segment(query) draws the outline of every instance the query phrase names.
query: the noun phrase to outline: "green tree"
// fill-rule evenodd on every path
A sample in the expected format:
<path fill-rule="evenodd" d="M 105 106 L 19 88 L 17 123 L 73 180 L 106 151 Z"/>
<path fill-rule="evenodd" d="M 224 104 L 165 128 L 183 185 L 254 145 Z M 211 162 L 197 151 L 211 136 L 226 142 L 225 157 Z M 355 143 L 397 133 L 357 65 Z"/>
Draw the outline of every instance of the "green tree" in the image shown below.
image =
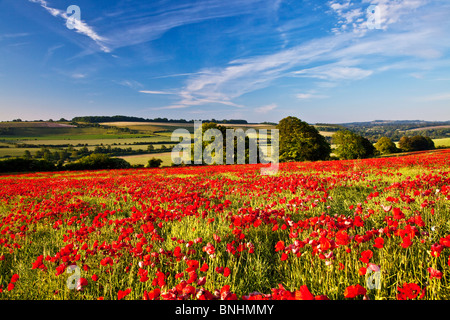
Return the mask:
<path fill-rule="evenodd" d="M 390 154 L 398 152 L 398 149 L 395 144 L 390 138 L 386 137 L 381 137 L 374 145 L 376 149 L 381 154 Z"/>
<path fill-rule="evenodd" d="M 130 168 L 131 166 L 126 160 L 119 158 L 112 158 L 105 154 L 96 154 L 94 153 L 90 155 L 82 158 L 77 161 L 65 164 L 63 168 L 69 170 L 78 170 L 99 169 L 121 169 Z"/>
<path fill-rule="evenodd" d="M 430 150 L 435 149 L 435 147 L 434 143 L 431 138 L 418 135 L 416 136 L 410 137 L 404 136 L 400 139 L 399 143 L 399 147 L 402 151 L 407 152 L 415 151 Z"/>
<path fill-rule="evenodd" d="M 33 159 L 32 158 L 32 156 L 29 150 L 26 150 L 25 149 L 24 154 L 23 158 L 27 160 Z"/>
<path fill-rule="evenodd" d="M 53 160 L 53 156 L 50 150 L 46 149 L 43 153 L 43 158 L 45 161 L 49 161 L 49 162 Z"/>
<path fill-rule="evenodd" d="M 308 124 L 295 117 L 290 116 L 283 119 L 278 123 L 277 128 L 279 131 L 280 140 L 279 145 L 279 157 L 281 162 L 290 161 L 307 161 L 326 160 L 330 157 L 331 149 L 330 145 L 326 140 L 318 131 L 315 127 Z"/>
<path fill-rule="evenodd" d="M 152 144 L 148 145 L 147 150 L 147 151 L 151 152 L 154 151 L 154 147 Z"/>
<path fill-rule="evenodd" d="M 216 153 L 217 149 L 209 150 L 206 148 L 212 148 L 212 145 L 215 141 L 215 136 L 212 136 L 210 140 L 205 134 L 209 129 L 217 129 L 221 135 L 222 153 L 221 164 L 242 163 L 250 163 L 250 160 L 258 162 L 264 156 L 259 145 L 259 141 L 256 137 L 252 138 L 252 143 L 246 131 L 240 132 L 234 131 L 234 136 L 232 142 L 233 151 L 227 151 L 227 130 L 233 130 L 232 128 L 228 128 L 213 122 L 206 122 L 202 124 L 201 131 L 194 135 L 194 141 L 191 145 L 191 163 L 195 164 L 195 150 L 196 152 L 195 143 L 195 137 L 201 134 L 202 140 L 202 147 L 201 152 L 202 164 L 207 164 L 204 154 L 206 150 L 211 151 L 211 155 L 213 164 L 219 164 L 219 161 L 215 162 Z M 244 152 L 238 155 L 238 149 Z M 230 157 L 227 161 L 227 153 L 229 153 Z M 256 134 L 256 129 L 254 133 Z M 231 157 L 234 154 L 232 158 Z"/>
<path fill-rule="evenodd" d="M 372 143 L 367 139 L 348 130 L 342 130 L 337 132 L 333 136 L 333 141 L 336 146 L 335 152 L 340 159 L 358 159 L 367 158 L 373 156 L 376 150 Z"/>
<path fill-rule="evenodd" d="M 148 162 L 147 167 L 150 168 L 156 168 L 161 166 L 159 165 L 161 165 L 163 161 L 161 159 L 151 158 Z"/>
<path fill-rule="evenodd" d="M 426 150 L 430 150 L 435 148 L 434 143 L 429 137 L 426 137 L 418 135 L 411 138 L 411 143 L 413 151 L 419 151 Z"/>
<path fill-rule="evenodd" d="M 410 137 L 404 136 L 400 138 L 399 143 L 399 148 L 404 152 L 408 152 L 413 151 L 412 141 Z"/>
<path fill-rule="evenodd" d="M 202 164 L 206 164 L 203 154 L 205 149 L 206 148 L 215 141 L 215 137 L 214 137 L 209 141 L 208 141 L 204 139 L 205 135 L 205 132 L 210 129 L 215 129 L 219 130 L 222 135 L 223 156 L 222 160 L 224 164 L 226 160 L 225 150 L 226 144 L 226 127 L 217 124 L 213 122 L 204 122 L 206 123 L 202 123 L 201 131 L 202 143 L 201 156 L 202 154 Z M 194 142 L 191 146 L 191 163 L 195 163 L 195 153 L 194 155 L 195 149 L 195 140 Z M 215 156 L 215 150 L 212 154 L 213 159 Z"/>

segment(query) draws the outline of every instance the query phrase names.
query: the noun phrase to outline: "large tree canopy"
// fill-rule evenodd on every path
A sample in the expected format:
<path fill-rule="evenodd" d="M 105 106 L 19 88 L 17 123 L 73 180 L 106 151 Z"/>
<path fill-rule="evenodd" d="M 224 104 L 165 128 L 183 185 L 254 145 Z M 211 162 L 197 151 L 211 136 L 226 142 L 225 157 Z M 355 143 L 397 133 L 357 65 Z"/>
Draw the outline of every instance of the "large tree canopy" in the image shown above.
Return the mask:
<path fill-rule="evenodd" d="M 434 143 L 431 138 L 418 135 L 413 137 L 409 137 L 405 136 L 400 139 L 399 143 L 399 147 L 401 150 L 406 152 L 415 151 L 430 150 L 435 149 L 435 147 Z"/>
<path fill-rule="evenodd" d="M 398 149 L 395 144 L 390 138 L 386 137 L 381 137 L 375 144 L 375 148 L 377 149 L 380 154 L 390 154 L 398 152 Z"/>
<path fill-rule="evenodd" d="M 333 141 L 336 146 L 335 152 L 340 159 L 358 159 L 367 158 L 373 156 L 375 151 L 375 148 L 369 140 L 348 130 L 337 131 L 333 136 Z"/>
<path fill-rule="evenodd" d="M 281 120 L 277 126 L 280 138 L 279 149 L 281 162 L 292 161 L 306 161 L 327 160 L 329 157 L 331 152 L 331 148 L 329 144 L 323 136 L 318 131 L 315 127 L 295 117 L 290 116 Z"/>

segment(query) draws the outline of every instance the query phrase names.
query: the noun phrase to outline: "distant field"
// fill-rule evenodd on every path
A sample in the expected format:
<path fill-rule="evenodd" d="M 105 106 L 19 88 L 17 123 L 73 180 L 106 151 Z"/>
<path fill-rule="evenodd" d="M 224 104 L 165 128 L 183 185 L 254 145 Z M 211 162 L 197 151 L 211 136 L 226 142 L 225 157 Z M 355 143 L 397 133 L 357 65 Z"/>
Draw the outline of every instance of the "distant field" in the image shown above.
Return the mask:
<path fill-rule="evenodd" d="M 180 123 L 160 122 L 104 122 L 99 125 L 117 126 L 127 127 L 132 126 L 150 126 L 148 125 L 157 126 L 169 126 L 171 127 L 176 126 L 180 127 L 181 126 L 189 126 L 193 127 L 194 123 Z"/>
<path fill-rule="evenodd" d="M 22 143 L 40 145 L 61 145 L 70 144 L 74 145 L 81 144 L 86 144 L 94 146 L 102 144 L 104 145 L 109 144 L 117 143 L 122 145 L 126 143 L 143 142 L 147 143 L 164 142 L 170 142 L 170 136 L 169 138 L 162 136 L 141 137 L 143 135 L 136 135 L 134 138 L 133 135 L 124 135 L 123 138 L 101 138 L 83 139 L 83 137 L 78 136 L 72 139 L 66 138 L 58 137 L 58 139 L 39 138 L 17 139 L 2 139 L 5 141 L 12 143 Z"/>
<path fill-rule="evenodd" d="M 144 145 L 115 145 L 110 147 L 115 148 L 127 149 L 130 148 L 133 150 L 139 150 L 137 149 L 147 150 L 147 149 L 150 144 L 146 144 Z M 155 150 L 159 149 L 164 145 L 167 147 L 172 147 L 176 144 L 166 143 L 168 144 L 152 144 Z M 91 151 L 95 149 L 98 146 L 95 146 L 91 145 L 86 148 Z M 105 143 L 104 146 L 106 146 Z"/>
<path fill-rule="evenodd" d="M 335 133 L 336 132 L 324 131 L 319 131 L 319 133 L 323 136 L 328 137 L 332 137 Z"/>
<path fill-rule="evenodd" d="M 0 158 L 2 158 L 6 156 L 15 157 L 19 157 L 24 155 L 25 150 L 29 150 L 32 155 L 33 155 L 41 148 L 0 148 Z"/>
<path fill-rule="evenodd" d="M 128 139 L 135 138 L 133 139 L 145 138 L 149 137 L 148 135 L 136 134 L 126 134 L 128 135 L 120 134 L 85 134 L 87 135 L 80 134 L 77 135 L 65 135 L 43 136 L 24 136 L 20 137 L 14 136 L 0 136 L 0 139 L 5 142 L 9 142 L 13 143 L 15 142 L 24 143 L 24 141 L 42 141 L 37 144 L 43 144 L 42 140 L 43 141 L 49 141 L 62 140 L 66 142 L 58 143 L 63 144 L 69 143 L 67 141 L 82 140 L 105 140 L 124 139 Z"/>
<path fill-rule="evenodd" d="M 108 123 L 100 123 L 101 125 L 105 125 L 123 127 L 127 127 L 134 130 L 146 130 L 161 131 L 163 130 L 168 131 L 172 131 L 178 128 L 188 129 L 190 132 L 193 128 L 195 123 L 176 123 L 154 122 L 151 123 L 147 122 L 110 122 Z M 276 127 L 272 125 L 262 124 L 218 124 L 225 127 L 232 127 L 245 129 L 249 128 L 260 129 L 270 129 Z"/>
<path fill-rule="evenodd" d="M 0 127 L 8 127 L 23 128 L 27 127 L 32 128 L 41 128 L 45 127 L 54 128 L 61 128 L 74 127 L 76 126 L 65 123 L 46 122 L 42 122 L 38 121 L 39 122 L 0 122 Z"/>
<path fill-rule="evenodd" d="M 435 147 L 443 146 L 446 147 L 450 147 L 450 138 L 444 138 L 440 139 L 432 139 L 435 145 Z M 396 146 L 399 147 L 399 142 L 395 142 Z"/>
<path fill-rule="evenodd" d="M 444 138 L 440 139 L 433 139 L 433 141 L 436 147 L 440 146 L 449 147 L 450 147 L 450 138 Z"/>
<path fill-rule="evenodd" d="M 118 157 L 123 159 L 130 163 L 131 165 L 135 165 L 140 164 L 146 165 L 151 158 L 161 159 L 163 161 L 161 165 L 164 166 L 168 166 L 172 165 L 171 152 L 165 152 L 163 153 L 144 154 L 142 155 L 134 155 Z"/>
<path fill-rule="evenodd" d="M 86 128 L 70 127 L 24 127 L 18 126 L 16 127 L 10 127 L 13 134 L 9 135 L 2 135 L 10 138 L 23 137 L 42 137 L 65 136 L 69 136 L 67 137 L 82 135 L 86 136 L 93 135 L 100 135 L 117 134 L 117 129 L 108 129 L 100 127 L 90 127 Z M 119 134 L 124 135 L 123 132 Z"/>
<path fill-rule="evenodd" d="M 433 126 L 417 128 L 408 130 L 406 131 L 415 131 L 428 130 L 441 129 L 450 128 L 450 125 L 444 125 L 440 126 Z"/>

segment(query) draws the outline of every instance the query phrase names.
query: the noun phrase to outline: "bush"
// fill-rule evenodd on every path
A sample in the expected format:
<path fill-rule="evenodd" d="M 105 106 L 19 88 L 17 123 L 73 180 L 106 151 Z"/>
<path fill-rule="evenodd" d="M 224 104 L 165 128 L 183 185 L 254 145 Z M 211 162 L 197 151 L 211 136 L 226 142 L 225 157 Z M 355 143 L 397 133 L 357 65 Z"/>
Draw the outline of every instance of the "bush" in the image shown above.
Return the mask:
<path fill-rule="evenodd" d="M 55 165 L 51 162 L 44 160 L 27 159 L 21 158 L 14 158 L 0 161 L 0 172 L 25 172 L 48 171 L 52 171 L 56 170 Z"/>
<path fill-rule="evenodd" d="M 104 169 L 122 169 L 131 168 L 131 166 L 128 162 L 123 159 L 110 157 L 104 154 L 95 154 L 95 153 L 88 156 L 82 158 L 75 162 L 72 162 L 64 165 L 62 169 L 69 170 L 83 170 Z"/>
<path fill-rule="evenodd" d="M 160 159 L 153 158 L 149 160 L 147 166 L 149 168 L 155 168 L 159 167 L 162 163 L 163 161 Z"/>

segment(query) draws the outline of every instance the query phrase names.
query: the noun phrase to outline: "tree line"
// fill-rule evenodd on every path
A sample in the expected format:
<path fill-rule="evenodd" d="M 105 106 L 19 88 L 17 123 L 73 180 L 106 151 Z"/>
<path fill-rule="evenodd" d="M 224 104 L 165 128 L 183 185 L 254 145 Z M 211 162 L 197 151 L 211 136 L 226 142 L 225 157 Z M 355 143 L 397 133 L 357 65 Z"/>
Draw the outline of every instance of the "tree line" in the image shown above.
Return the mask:
<path fill-rule="evenodd" d="M 398 146 L 388 137 L 380 137 L 374 145 L 367 137 L 342 127 L 331 137 L 332 144 L 336 145 L 333 151 L 330 144 L 319 132 L 316 128 L 295 117 L 288 117 L 281 120 L 277 126 L 280 134 L 280 162 L 293 161 L 310 161 L 340 159 L 360 159 L 401 152 L 409 152 L 435 149 L 435 145 L 431 138 L 418 135 L 411 137 L 405 136 L 401 137 Z"/>
<path fill-rule="evenodd" d="M 332 137 L 332 143 L 335 147 L 334 150 L 326 138 L 320 134 L 317 128 L 295 117 L 290 116 L 280 120 L 276 127 L 279 131 L 279 162 L 300 161 L 311 161 L 345 159 L 360 159 L 401 152 L 409 152 L 435 149 L 435 145 L 431 138 L 418 135 L 411 137 L 405 136 L 401 137 L 398 146 L 388 137 L 382 137 L 374 144 L 367 138 L 355 132 L 341 127 Z M 52 152 L 44 147 L 33 157 L 27 149 L 23 158 L 0 161 L 0 172 L 64 170 L 107 169 L 118 168 L 127 168 L 132 167 L 129 163 L 122 159 L 111 157 L 115 155 L 123 155 L 123 152 L 145 152 L 141 149 L 137 150 L 99 146 L 91 151 L 85 146 L 77 150 L 71 146 L 65 149 Z M 226 135 L 226 127 L 210 122 L 202 124 L 202 135 L 210 128 L 218 129 L 224 138 Z M 147 167 L 157 167 L 161 165 L 162 160 L 153 158 L 148 162 Z M 247 164 L 249 157 L 249 138 L 245 137 L 245 159 Z M 203 141 L 201 150 L 205 150 L 211 142 Z M 145 153 L 150 153 L 155 150 L 151 144 Z M 237 140 L 234 140 L 234 146 L 236 151 Z M 226 143 L 225 139 L 222 144 L 225 149 Z M 171 150 L 171 148 L 165 148 L 164 151 Z M 261 152 L 257 154 L 264 156 Z M 75 159 L 76 161 L 67 162 Z"/>
<path fill-rule="evenodd" d="M 83 116 L 75 117 L 70 121 L 78 123 L 80 122 L 91 123 L 114 122 L 150 122 L 184 123 L 194 123 L 194 120 L 178 119 L 159 118 L 149 119 L 139 117 L 129 116 L 116 115 L 114 116 Z M 249 123 L 245 120 L 239 119 L 228 119 L 220 120 L 213 119 L 204 121 L 209 122 L 227 124 L 245 124 Z"/>
<path fill-rule="evenodd" d="M 22 158 L 29 160 L 33 159 L 37 160 L 41 159 L 58 165 L 61 165 L 68 161 L 71 162 L 93 154 L 104 154 L 110 157 L 116 156 L 135 155 L 153 153 L 167 152 L 171 151 L 171 147 L 167 146 L 163 144 L 159 149 L 155 149 L 151 143 L 146 149 L 138 149 L 134 150 L 130 147 L 127 148 L 111 147 L 111 145 L 103 146 L 96 146 L 93 150 L 89 150 L 86 146 L 77 149 L 72 146 L 53 151 L 46 147 L 43 147 L 32 155 L 29 150 L 25 150 Z"/>

